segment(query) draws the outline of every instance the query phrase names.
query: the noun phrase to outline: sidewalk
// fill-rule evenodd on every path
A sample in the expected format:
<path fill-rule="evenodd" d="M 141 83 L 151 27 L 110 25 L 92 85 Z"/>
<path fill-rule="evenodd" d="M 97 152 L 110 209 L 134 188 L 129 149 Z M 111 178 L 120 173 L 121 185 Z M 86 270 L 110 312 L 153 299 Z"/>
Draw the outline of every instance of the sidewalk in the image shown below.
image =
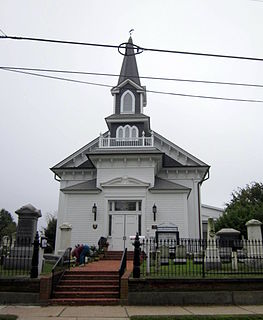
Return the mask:
<path fill-rule="evenodd" d="M 49 320 L 53 319 L 70 320 L 83 320 L 88 319 L 103 320 L 120 320 L 129 319 L 130 316 L 137 315 L 215 315 L 230 315 L 263 314 L 263 305 L 249 306 L 81 306 L 77 307 L 53 306 L 44 307 L 36 306 L 15 306 L 10 305 L 6 306 L 1 305 L 0 308 L 0 314 L 9 314 L 18 315 L 20 320 Z"/>

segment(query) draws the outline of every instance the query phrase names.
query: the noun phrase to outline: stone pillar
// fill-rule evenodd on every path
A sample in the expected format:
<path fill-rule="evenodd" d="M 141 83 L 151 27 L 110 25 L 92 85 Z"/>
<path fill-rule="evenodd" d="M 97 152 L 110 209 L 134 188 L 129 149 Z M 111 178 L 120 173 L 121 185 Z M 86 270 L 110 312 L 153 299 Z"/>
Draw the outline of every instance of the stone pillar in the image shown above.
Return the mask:
<path fill-rule="evenodd" d="M 33 244 L 35 236 L 36 235 L 38 218 L 42 216 L 40 211 L 30 204 L 28 204 L 15 211 L 18 216 L 18 225 L 16 235 L 16 246 L 18 246 L 24 243 L 22 242 L 28 241 Z"/>
<path fill-rule="evenodd" d="M 71 247 L 71 234 L 72 226 L 68 223 L 64 223 L 59 227 L 61 231 L 60 242 L 60 247 L 58 251 L 58 254 L 61 255 L 64 253 L 67 248 Z"/>
<path fill-rule="evenodd" d="M 41 211 L 37 209 L 31 204 L 28 204 L 23 206 L 15 212 L 18 216 L 18 223 L 16 235 L 16 240 L 13 248 L 11 249 L 9 257 L 6 258 L 4 262 L 4 267 L 7 269 L 13 269 L 30 270 L 32 261 L 33 249 L 32 245 L 36 234 L 38 218 L 41 217 Z"/>
<path fill-rule="evenodd" d="M 209 217 L 211 218 L 208 218 L 207 233 L 207 247 L 205 253 L 205 266 L 206 270 L 216 269 L 220 269 L 221 267 L 221 263 L 219 254 L 219 250 L 216 245 L 216 238 L 214 222 L 213 218 Z"/>
<path fill-rule="evenodd" d="M 261 258 L 263 257 L 262 240 L 262 236 L 261 227 L 262 223 L 258 220 L 252 219 L 253 220 L 249 220 L 246 224 L 247 228 L 248 241 L 247 246 L 248 257 L 251 258 L 255 257 L 256 258 Z"/>
<path fill-rule="evenodd" d="M 261 227 L 262 223 L 260 221 L 253 219 L 251 220 L 250 220 L 246 223 L 247 229 L 248 240 L 258 240 L 262 241 L 262 236 Z"/>

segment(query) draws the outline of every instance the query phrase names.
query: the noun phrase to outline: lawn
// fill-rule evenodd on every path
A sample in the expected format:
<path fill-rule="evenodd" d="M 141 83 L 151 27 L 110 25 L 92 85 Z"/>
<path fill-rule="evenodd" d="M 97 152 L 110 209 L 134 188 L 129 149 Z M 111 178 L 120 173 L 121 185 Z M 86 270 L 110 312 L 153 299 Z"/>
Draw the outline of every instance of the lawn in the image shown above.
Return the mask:
<path fill-rule="evenodd" d="M 194 315 L 189 315 L 184 316 L 131 316 L 130 319 L 133 320 L 256 320 L 263 319 L 263 315 L 222 315 L 214 316 Z"/>
<path fill-rule="evenodd" d="M 221 268 L 219 269 L 206 270 L 203 272 L 203 264 L 195 264 L 192 259 L 187 259 L 186 264 L 175 264 L 173 259 L 169 259 L 169 264 L 160 266 L 150 266 L 150 274 L 146 276 L 146 260 L 141 265 L 141 276 L 148 278 L 211 278 L 263 278 L 263 268 L 253 269 L 243 263 L 238 263 L 238 271 L 232 270 L 232 263 L 222 263 Z"/>
<path fill-rule="evenodd" d="M 26 277 L 24 278 L 30 277 L 30 270 L 19 270 L 21 269 L 15 270 L 11 270 L 0 268 L 0 278 L 4 278 L 19 277 Z M 46 262 L 44 265 L 43 271 L 41 273 L 42 275 L 51 273 L 53 267 L 55 262 Z M 0 319 L 1 320 L 1 317 Z"/>

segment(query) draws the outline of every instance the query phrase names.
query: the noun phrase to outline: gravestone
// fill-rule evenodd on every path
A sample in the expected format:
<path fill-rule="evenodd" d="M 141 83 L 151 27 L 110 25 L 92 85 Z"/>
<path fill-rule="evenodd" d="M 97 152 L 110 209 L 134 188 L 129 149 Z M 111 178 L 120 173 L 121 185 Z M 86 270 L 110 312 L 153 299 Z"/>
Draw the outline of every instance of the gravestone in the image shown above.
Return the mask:
<path fill-rule="evenodd" d="M 219 250 L 220 258 L 222 263 L 230 263 L 232 260 L 232 269 L 236 270 L 237 266 L 237 253 L 236 255 L 237 250 L 242 248 L 240 238 L 240 231 L 236 230 L 232 228 L 224 228 L 220 230 L 216 233 L 216 234 L 219 239 L 219 246 L 220 246 Z"/>
<path fill-rule="evenodd" d="M 187 253 L 186 246 L 184 245 L 177 245 L 175 251 L 175 263 L 178 264 L 186 264 L 187 260 Z"/>
<path fill-rule="evenodd" d="M 262 267 L 263 265 L 263 255 L 262 236 L 261 227 L 262 223 L 258 220 L 252 219 L 246 223 L 247 229 L 248 240 L 247 243 L 247 263 L 254 266 L 255 267 Z"/>
<path fill-rule="evenodd" d="M 31 266 L 32 259 L 33 249 L 32 245 L 36 234 L 38 218 L 41 217 L 41 211 L 37 209 L 33 206 L 31 204 L 27 204 L 16 211 L 18 215 L 18 223 L 16 235 L 16 240 L 14 246 L 11 250 L 9 256 L 5 258 L 4 263 L 4 268 L 9 269 L 13 269 L 30 270 Z"/>
<path fill-rule="evenodd" d="M 169 247 L 165 245 L 161 245 L 163 246 L 160 246 L 159 251 L 160 249 L 160 264 L 163 265 L 169 265 Z"/>
<path fill-rule="evenodd" d="M 207 246 L 205 252 L 205 260 L 204 258 L 205 266 L 206 270 L 208 271 L 212 269 L 219 269 L 221 268 L 221 264 L 219 252 L 219 249 L 217 248 L 216 239 L 215 229 L 214 222 L 213 218 L 208 218 L 207 235 Z"/>

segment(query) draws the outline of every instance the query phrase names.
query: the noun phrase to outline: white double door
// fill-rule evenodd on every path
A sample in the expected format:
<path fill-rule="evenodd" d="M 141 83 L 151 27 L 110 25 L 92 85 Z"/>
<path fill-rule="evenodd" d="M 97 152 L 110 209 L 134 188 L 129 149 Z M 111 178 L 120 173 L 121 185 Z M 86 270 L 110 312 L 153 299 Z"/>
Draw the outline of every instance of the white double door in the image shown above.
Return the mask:
<path fill-rule="evenodd" d="M 113 250 L 116 251 L 123 250 L 127 247 L 128 251 L 132 251 L 133 250 L 132 241 L 130 240 L 130 236 L 135 236 L 138 231 L 139 215 L 137 214 L 113 214 L 112 217 L 112 238 Z"/>

